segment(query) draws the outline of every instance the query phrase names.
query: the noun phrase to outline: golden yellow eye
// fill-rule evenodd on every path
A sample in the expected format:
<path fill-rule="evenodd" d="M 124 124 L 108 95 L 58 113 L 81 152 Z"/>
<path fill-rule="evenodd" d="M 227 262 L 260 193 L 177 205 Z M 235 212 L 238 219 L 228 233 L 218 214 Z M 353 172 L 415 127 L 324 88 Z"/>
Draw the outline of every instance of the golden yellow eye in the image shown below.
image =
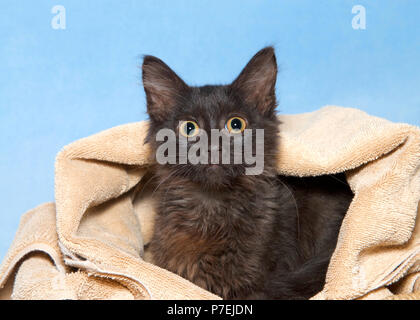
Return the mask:
<path fill-rule="evenodd" d="M 233 117 L 229 119 L 226 124 L 226 129 L 231 133 L 240 133 L 244 131 L 246 127 L 246 122 L 243 118 L 239 117 Z"/>
<path fill-rule="evenodd" d="M 197 123 L 193 121 L 183 121 L 180 123 L 179 130 L 180 134 L 188 138 L 196 136 L 199 132 L 199 127 Z"/>

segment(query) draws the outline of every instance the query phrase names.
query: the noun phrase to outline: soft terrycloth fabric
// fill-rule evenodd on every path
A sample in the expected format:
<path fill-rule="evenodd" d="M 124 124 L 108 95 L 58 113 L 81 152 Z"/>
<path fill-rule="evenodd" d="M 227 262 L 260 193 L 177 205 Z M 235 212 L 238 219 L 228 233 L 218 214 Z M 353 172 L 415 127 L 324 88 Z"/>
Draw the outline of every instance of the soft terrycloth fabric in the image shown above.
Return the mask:
<path fill-rule="evenodd" d="M 0 267 L 0 298 L 33 299 L 216 299 L 219 298 L 182 278 L 145 261 L 144 246 L 150 239 L 153 232 L 153 190 L 148 190 L 142 179 L 152 161 L 148 147 L 143 142 L 147 128 L 147 122 L 139 122 L 116 127 L 75 142 L 65 147 L 58 155 L 56 161 L 56 204 L 43 204 L 23 216 L 14 241 Z M 313 299 L 420 299 L 420 223 L 415 218 L 419 216 L 420 184 L 420 129 L 406 124 L 396 124 L 367 114 L 355 109 L 328 106 L 311 113 L 282 116 L 280 154 L 278 169 L 281 174 L 303 176 L 329 174 L 346 171 L 348 181 L 355 195 L 341 228 L 337 246 L 329 266 L 325 287 Z"/>

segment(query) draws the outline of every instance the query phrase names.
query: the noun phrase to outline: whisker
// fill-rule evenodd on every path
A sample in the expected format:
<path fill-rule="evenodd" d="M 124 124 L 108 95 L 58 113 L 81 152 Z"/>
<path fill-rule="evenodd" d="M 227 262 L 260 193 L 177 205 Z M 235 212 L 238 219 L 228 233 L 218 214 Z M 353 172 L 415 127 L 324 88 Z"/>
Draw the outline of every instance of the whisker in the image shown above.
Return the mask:
<path fill-rule="evenodd" d="M 179 173 L 179 172 L 182 168 L 183 167 L 179 168 L 170 173 L 170 174 L 161 181 L 152 193 L 152 197 L 155 193 L 164 182 L 165 182 L 171 177 L 177 173 Z"/>
<path fill-rule="evenodd" d="M 300 236 L 300 224 L 299 211 L 296 198 L 295 197 L 289 187 L 280 179 L 277 180 L 288 190 L 291 195 L 294 202 L 295 208 L 296 208 L 297 224 L 297 237 L 299 240 Z"/>

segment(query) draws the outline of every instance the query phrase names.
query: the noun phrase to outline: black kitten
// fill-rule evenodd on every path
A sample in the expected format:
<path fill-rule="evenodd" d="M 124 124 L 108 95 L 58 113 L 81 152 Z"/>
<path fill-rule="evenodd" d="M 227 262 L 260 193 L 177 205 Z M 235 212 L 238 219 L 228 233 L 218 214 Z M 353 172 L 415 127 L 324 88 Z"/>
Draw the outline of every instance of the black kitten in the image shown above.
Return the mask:
<path fill-rule="evenodd" d="M 328 264 L 335 247 L 340 226 L 352 198 L 352 194 L 343 175 L 309 178 L 279 177 L 276 170 L 279 138 L 278 131 L 279 123 L 275 110 L 276 106 L 275 87 L 277 67 L 273 48 L 267 47 L 256 54 L 232 84 L 228 85 L 189 87 L 163 61 L 151 56 L 145 56 L 143 64 L 143 81 L 147 99 L 147 109 L 151 120 L 147 141 L 157 156 L 163 143 L 155 140 L 160 129 L 173 129 L 176 140 L 198 136 L 200 141 L 205 133 L 210 134 L 211 129 L 217 129 L 230 139 L 245 135 L 245 129 L 252 131 L 252 155 L 257 156 L 256 139 L 256 129 L 264 129 L 264 169 L 259 175 L 246 174 L 250 163 L 210 164 L 202 163 L 194 164 L 189 160 L 181 164 L 178 148 L 173 163 L 156 164 L 153 172 L 158 200 L 155 232 L 149 247 L 155 263 L 226 299 L 264 298 L 269 299 L 307 299 L 322 289 Z M 219 141 L 210 141 L 208 150 L 199 150 L 198 155 L 205 155 L 216 150 L 217 158 L 222 159 Z M 234 148 L 230 148 L 230 159 L 234 158 Z M 188 140 L 187 151 L 195 145 Z"/>

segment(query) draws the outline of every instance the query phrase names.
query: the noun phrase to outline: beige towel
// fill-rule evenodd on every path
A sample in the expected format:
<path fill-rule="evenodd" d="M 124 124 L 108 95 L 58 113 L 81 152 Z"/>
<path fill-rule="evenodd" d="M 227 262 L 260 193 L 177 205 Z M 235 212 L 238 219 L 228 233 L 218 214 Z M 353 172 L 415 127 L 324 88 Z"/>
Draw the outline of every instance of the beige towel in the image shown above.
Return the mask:
<path fill-rule="evenodd" d="M 0 268 L 0 298 L 33 299 L 216 299 L 219 298 L 182 278 L 145 261 L 143 247 L 150 240 L 153 230 L 153 200 L 142 179 L 151 161 L 148 146 L 143 144 L 148 122 L 139 122 L 116 127 L 75 142 L 65 147 L 57 156 L 56 163 L 55 204 L 44 204 L 30 211 L 23 216 L 14 241 Z M 328 106 L 311 113 L 282 116 L 279 172 L 288 175 L 306 176 L 345 172 L 355 196 L 341 228 L 337 246 L 330 264 L 324 289 L 313 299 L 394 299 L 399 297 L 409 299 L 420 298 L 420 223 L 416 224 L 420 194 L 420 129 L 406 124 L 397 124 L 369 115 L 355 109 Z"/>

